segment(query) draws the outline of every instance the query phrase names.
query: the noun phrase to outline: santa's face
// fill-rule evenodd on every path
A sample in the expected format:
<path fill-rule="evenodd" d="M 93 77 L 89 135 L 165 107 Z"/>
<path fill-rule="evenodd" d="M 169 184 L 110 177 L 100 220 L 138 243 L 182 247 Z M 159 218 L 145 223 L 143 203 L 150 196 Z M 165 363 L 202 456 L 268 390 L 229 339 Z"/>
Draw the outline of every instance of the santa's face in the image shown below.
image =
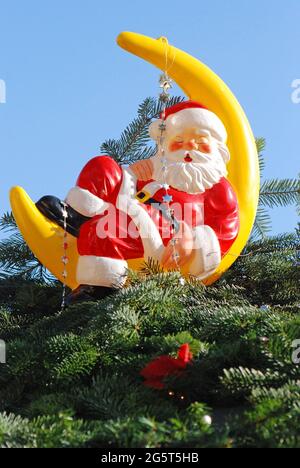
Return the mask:
<path fill-rule="evenodd" d="M 226 163 L 229 159 L 229 153 L 227 147 L 219 142 L 209 134 L 209 132 L 194 128 L 183 131 L 174 135 L 167 136 L 165 143 L 165 160 L 163 164 L 161 155 L 157 155 L 153 160 L 154 164 L 154 179 L 160 182 L 165 182 L 174 188 L 189 193 L 201 193 L 215 185 L 221 178 L 227 175 Z"/>

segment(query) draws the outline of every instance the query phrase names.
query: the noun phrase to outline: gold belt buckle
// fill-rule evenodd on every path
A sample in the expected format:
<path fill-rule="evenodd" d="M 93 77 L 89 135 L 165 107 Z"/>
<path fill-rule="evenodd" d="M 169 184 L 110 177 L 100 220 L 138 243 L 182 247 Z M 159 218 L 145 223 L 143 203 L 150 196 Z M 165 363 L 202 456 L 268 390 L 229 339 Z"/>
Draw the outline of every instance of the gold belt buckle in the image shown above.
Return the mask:
<path fill-rule="evenodd" d="M 142 203 L 144 203 L 148 201 L 151 197 L 151 194 L 148 192 L 144 190 L 142 190 L 137 193 L 135 198 Z"/>

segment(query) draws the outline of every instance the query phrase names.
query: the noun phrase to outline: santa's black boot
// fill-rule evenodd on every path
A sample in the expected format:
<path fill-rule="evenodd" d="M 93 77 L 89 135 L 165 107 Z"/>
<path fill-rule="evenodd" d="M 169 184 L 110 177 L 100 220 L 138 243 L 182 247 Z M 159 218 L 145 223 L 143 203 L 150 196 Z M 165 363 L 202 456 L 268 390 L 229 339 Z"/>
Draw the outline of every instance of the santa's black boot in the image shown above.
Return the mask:
<path fill-rule="evenodd" d="M 116 288 L 107 287 L 101 286 L 81 285 L 71 292 L 66 298 L 66 307 L 80 302 L 87 302 L 100 300 L 106 297 L 114 295 L 119 290 Z"/>
<path fill-rule="evenodd" d="M 36 204 L 36 206 L 42 214 L 50 220 L 55 222 L 58 225 L 63 228 L 64 226 L 64 219 L 63 212 L 65 208 L 67 212 L 67 224 L 66 229 L 68 233 L 76 237 L 80 237 L 79 236 L 80 227 L 91 218 L 84 216 L 76 211 L 70 206 L 56 197 L 52 196 L 43 196 Z"/>

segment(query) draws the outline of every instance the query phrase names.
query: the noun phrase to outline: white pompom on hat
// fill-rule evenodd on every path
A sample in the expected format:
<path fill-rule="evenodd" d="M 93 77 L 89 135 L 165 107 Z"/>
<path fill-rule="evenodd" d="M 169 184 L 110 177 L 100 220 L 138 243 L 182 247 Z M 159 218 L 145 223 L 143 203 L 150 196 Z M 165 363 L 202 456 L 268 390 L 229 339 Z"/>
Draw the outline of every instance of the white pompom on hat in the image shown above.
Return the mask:
<path fill-rule="evenodd" d="M 166 135 L 167 137 L 171 137 L 181 133 L 184 130 L 188 128 L 196 128 L 205 132 L 209 132 L 210 135 L 222 143 L 226 143 L 227 139 L 227 132 L 225 126 L 218 116 L 196 101 L 185 101 L 177 104 L 166 109 L 165 113 Z M 150 135 L 153 140 L 157 141 L 161 134 L 160 124 L 162 123 L 162 114 L 159 119 L 151 123 L 149 130 Z"/>

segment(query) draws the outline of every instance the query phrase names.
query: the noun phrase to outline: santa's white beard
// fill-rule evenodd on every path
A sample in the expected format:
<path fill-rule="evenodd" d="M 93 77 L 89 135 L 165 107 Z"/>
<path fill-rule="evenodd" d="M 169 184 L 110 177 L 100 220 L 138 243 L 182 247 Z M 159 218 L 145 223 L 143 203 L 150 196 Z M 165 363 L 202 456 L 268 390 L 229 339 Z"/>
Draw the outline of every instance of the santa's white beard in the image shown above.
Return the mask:
<path fill-rule="evenodd" d="M 161 155 L 157 155 L 153 158 L 154 168 L 154 174 L 153 179 L 160 183 L 165 183 L 178 190 L 191 194 L 202 193 L 209 189 L 219 182 L 221 178 L 227 176 L 226 164 L 218 148 L 211 153 L 204 153 L 194 150 L 190 151 L 182 150 L 175 152 L 165 153 L 166 162 L 163 164 Z M 185 162 L 184 159 L 188 154 L 193 160 L 193 162 Z M 163 170 L 163 165 L 166 165 L 166 171 Z"/>

